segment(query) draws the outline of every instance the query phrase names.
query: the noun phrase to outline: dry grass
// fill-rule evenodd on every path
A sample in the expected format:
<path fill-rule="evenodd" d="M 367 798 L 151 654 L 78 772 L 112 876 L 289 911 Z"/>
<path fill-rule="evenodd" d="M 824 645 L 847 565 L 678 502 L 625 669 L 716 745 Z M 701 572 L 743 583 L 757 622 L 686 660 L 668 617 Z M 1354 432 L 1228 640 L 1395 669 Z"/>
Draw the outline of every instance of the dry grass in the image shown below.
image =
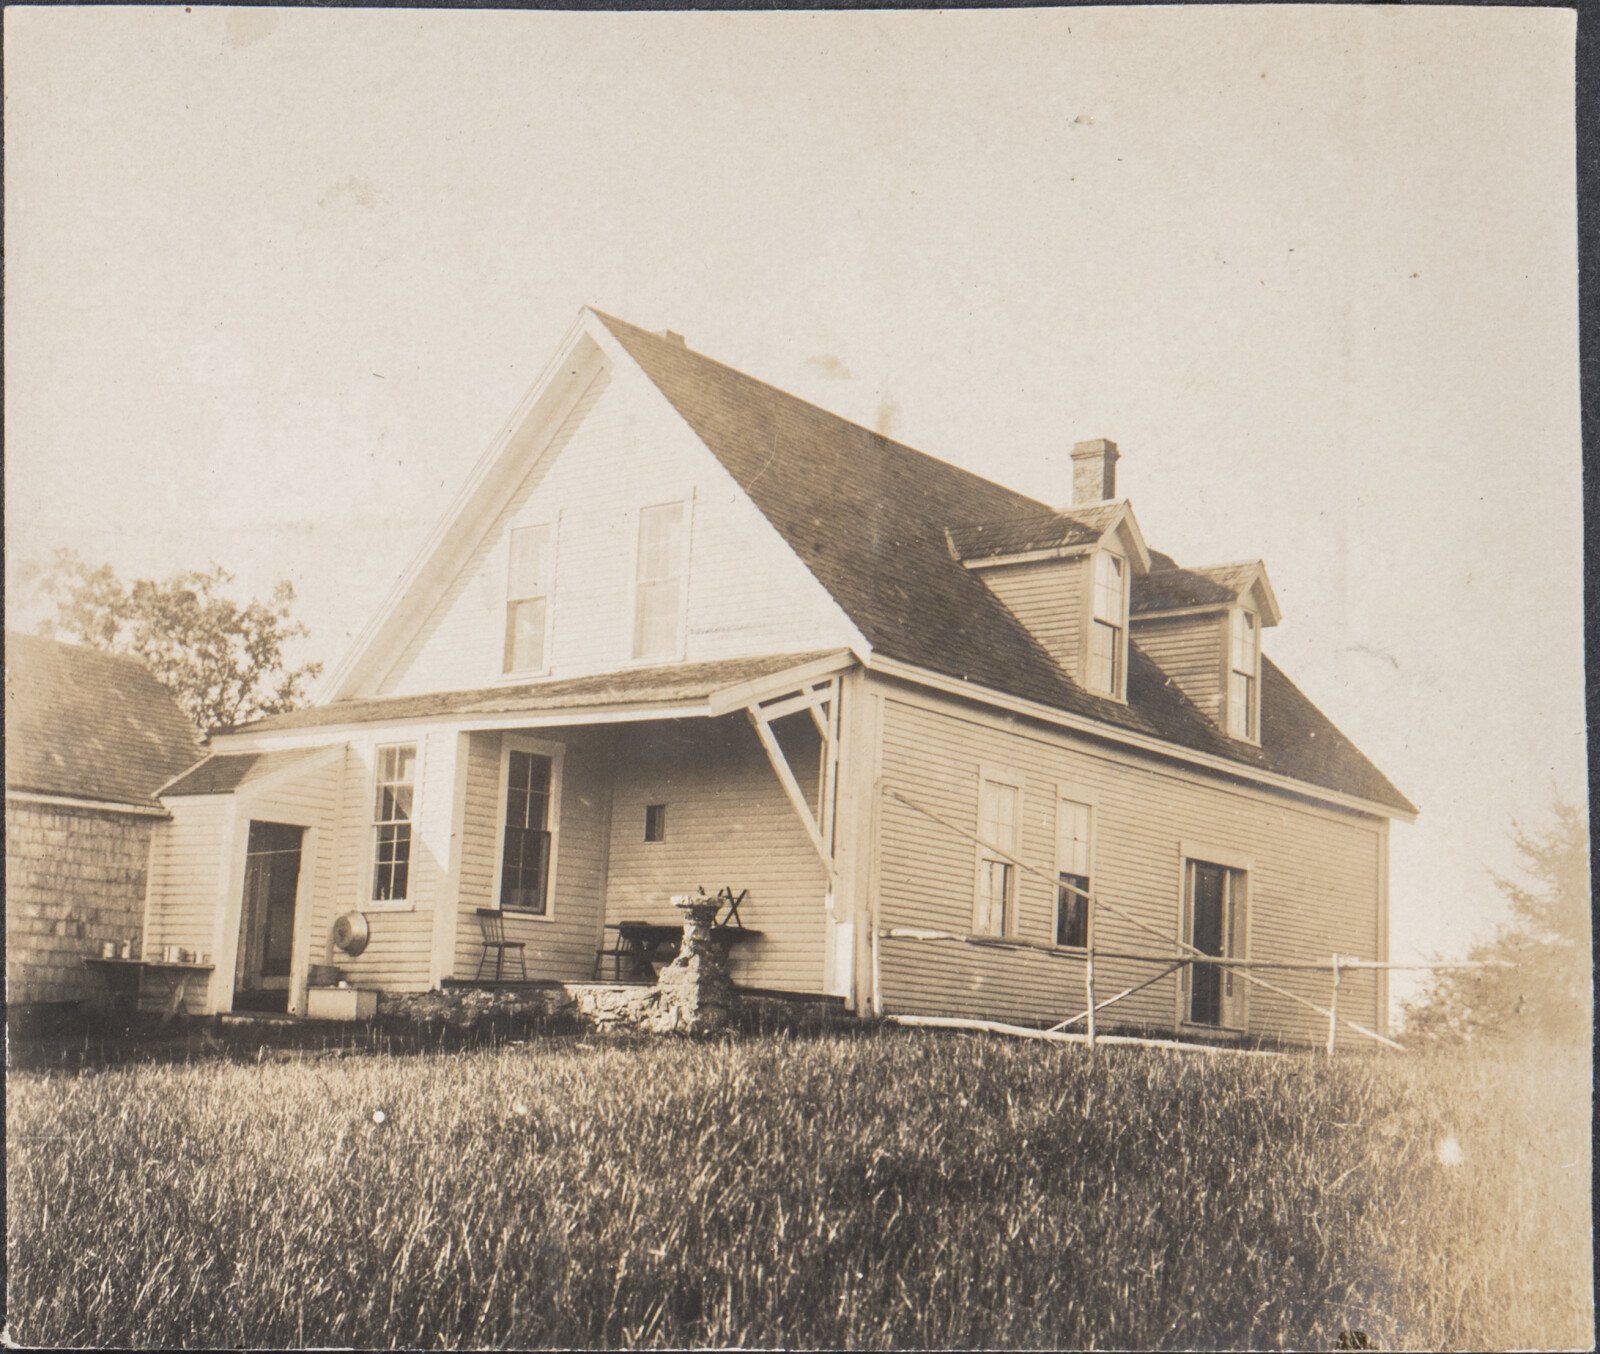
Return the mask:
<path fill-rule="evenodd" d="M 11 1338 L 29 1344 L 156 1347 L 681 1345 L 1331 1348 L 1349 1331 L 1380 1344 L 1428 1348 L 1588 1346 L 1594 1338 L 1590 1280 L 1587 1060 L 1574 1053 L 1511 1061 L 1238 1059 L 1119 1049 L 1101 1053 L 972 1037 L 882 1031 L 711 1044 L 535 1041 L 525 1046 L 444 1056 L 311 1058 L 248 1067 L 228 1062 L 12 1075 L 8 1105 L 8 1305 Z"/>

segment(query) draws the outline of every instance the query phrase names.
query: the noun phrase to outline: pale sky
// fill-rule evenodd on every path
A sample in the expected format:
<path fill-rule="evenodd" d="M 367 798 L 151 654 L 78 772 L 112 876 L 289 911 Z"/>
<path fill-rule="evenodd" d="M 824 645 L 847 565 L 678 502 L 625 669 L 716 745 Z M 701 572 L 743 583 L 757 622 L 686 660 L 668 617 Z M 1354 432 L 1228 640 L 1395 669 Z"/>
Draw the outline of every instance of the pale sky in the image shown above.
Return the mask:
<path fill-rule="evenodd" d="M 1459 953 L 1503 915 L 1485 866 L 1508 868 L 1511 818 L 1539 819 L 1553 789 L 1585 795 L 1573 89 L 1575 15 L 1562 9 L 1241 6 L 932 13 L 705 14 L 10 8 L 6 9 L 6 565 L 71 546 L 131 578 L 222 563 L 253 593 L 291 577 L 313 634 L 303 656 L 338 660 L 587 302 L 643 326 L 680 330 L 692 348 L 1045 501 L 1069 501 L 1071 444 L 1102 435 L 1120 443 L 1120 481 L 1152 546 L 1193 565 L 1263 557 L 1285 614 L 1264 648 L 1423 811 L 1393 833 L 1393 957 Z"/>

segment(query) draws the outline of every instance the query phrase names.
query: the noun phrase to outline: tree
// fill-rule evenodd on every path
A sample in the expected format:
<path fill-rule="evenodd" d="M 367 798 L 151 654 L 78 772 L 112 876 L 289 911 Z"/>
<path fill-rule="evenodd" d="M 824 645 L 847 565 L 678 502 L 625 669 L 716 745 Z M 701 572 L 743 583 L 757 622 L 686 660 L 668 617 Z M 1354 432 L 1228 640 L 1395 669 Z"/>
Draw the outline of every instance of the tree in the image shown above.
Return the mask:
<path fill-rule="evenodd" d="M 175 575 L 162 582 L 141 578 L 126 586 L 109 565 L 89 566 L 74 550 L 61 549 L 47 566 L 25 566 L 21 577 L 55 612 L 37 626 L 39 633 L 141 658 L 202 732 L 293 709 L 305 701 L 305 686 L 322 672 L 316 661 L 290 669 L 282 657 L 285 642 L 309 634 L 303 623 L 290 620 L 295 593 L 289 580 L 280 580 L 267 601 L 254 599 L 242 605 L 222 594 L 234 577 L 219 566 Z"/>
<path fill-rule="evenodd" d="M 1509 962 L 1513 967 L 1440 971 L 1417 999 L 1403 1004 L 1406 1030 L 1413 1038 L 1432 1043 L 1508 1042 L 1529 1035 L 1588 1044 L 1592 1027 L 1591 911 L 1589 835 L 1585 812 L 1558 797 L 1553 804 L 1550 823 L 1539 831 L 1513 824 L 1512 840 L 1521 858 L 1521 880 L 1490 873 L 1508 902 L 1512 918 L 1493 937 L 1471 947 L 1469 960 Z"/>

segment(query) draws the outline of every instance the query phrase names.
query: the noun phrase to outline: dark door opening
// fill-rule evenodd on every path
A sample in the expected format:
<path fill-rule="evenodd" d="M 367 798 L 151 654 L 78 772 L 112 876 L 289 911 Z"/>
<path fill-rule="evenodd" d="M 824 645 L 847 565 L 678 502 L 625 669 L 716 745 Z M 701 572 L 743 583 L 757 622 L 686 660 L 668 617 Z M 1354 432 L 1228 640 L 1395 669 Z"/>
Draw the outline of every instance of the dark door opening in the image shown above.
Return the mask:
<path fill-rule="evenodd" d="M 236 970 L 234 1010 L 281 1011 L 287 1010 L 304 827 L 252 820 L 249 831 L 241 922 L 239 961 Z"/>
<path fill-rule="evenodd" d="M 1221 958 L 1244 958 L 1246 928 L 1246 872 L 1200 861 L 1189 862 L 1185 940 L 1201 952 Z M 1244 981 L 1231 969 L 1196 962 L 1187 968 L 1188 1003 L 1187 1020 L 1193 1024 L 1242 1029 L 1244 1022 Z"/>

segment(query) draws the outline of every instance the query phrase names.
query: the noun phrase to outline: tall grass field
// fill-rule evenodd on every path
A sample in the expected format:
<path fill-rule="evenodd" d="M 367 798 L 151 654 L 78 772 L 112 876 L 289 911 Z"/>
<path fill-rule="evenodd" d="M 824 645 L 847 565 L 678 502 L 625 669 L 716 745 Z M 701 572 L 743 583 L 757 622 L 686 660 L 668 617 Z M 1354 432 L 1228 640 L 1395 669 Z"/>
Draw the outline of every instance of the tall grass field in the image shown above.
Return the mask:
<path fill-rule="evenodd" d="M 1060 1046 L 945 1033 L 861 1029 L 802 1038 L 766 1035 L 713 1043 L 556 1038 L 458 1054 L 314 1056 L 11 1074 L 7 1110 L 8 1337 L 25 1345 L 227 1347 L 785 1346 L 789 1347 L 1460 1348 L 1588 1347 L 1592 1342 L 1588 1058 L 1577 1052 L 1518 1059 L 1252 1057 Z"/>

